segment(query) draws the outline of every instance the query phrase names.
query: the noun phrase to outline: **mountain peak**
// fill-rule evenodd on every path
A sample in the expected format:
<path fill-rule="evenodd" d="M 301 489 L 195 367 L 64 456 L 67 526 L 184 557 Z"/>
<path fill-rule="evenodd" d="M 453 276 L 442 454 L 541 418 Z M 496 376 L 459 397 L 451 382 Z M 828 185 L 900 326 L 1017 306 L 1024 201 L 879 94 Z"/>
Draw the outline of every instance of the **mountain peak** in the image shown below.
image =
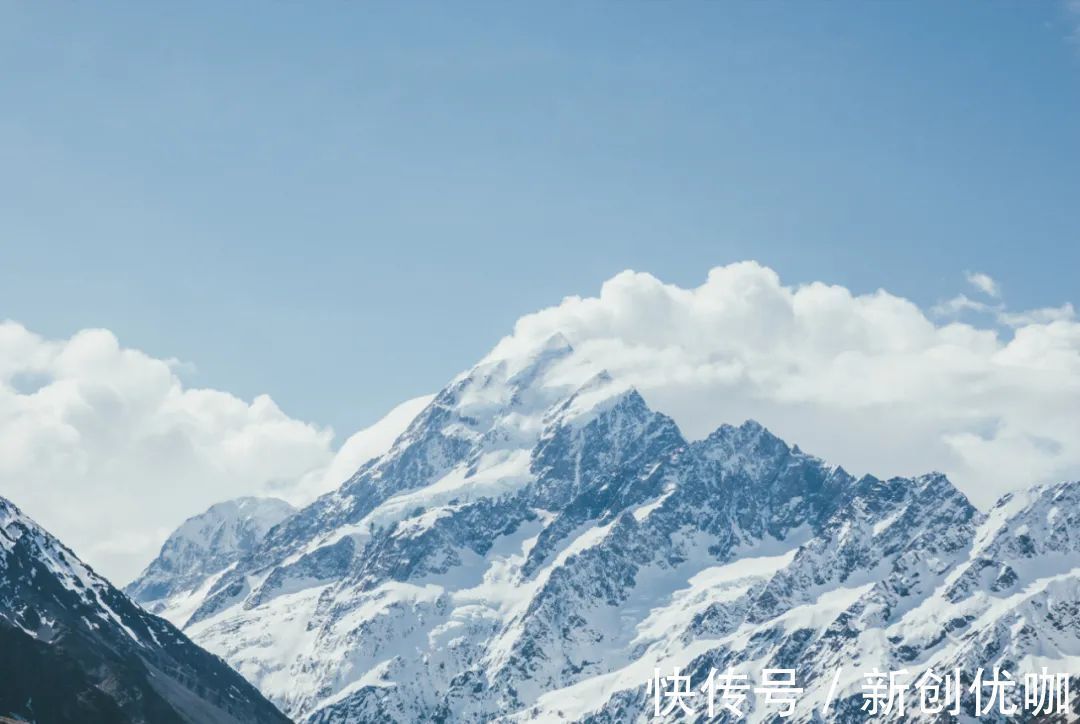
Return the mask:
<path fill-rule="evenodd" d="M 560 331 L 556 331 L 545 340 L 539 349 L 546 352 L 549 351 L 572 352 L 573 348 L 568 338 Z"/>
<path fill-rule="evenodd" d="M 243 497 L 215 504 L 202 513 L 186 520 L 164 543 L 158 556 L 125 591 L 136 600 L 152 609 L 161 611 L 156 602 L 193 588 L 210 576 L 223 570 L 253 549 L 272 528 L 297 511 L 286 501 L 270 497 Z"/>

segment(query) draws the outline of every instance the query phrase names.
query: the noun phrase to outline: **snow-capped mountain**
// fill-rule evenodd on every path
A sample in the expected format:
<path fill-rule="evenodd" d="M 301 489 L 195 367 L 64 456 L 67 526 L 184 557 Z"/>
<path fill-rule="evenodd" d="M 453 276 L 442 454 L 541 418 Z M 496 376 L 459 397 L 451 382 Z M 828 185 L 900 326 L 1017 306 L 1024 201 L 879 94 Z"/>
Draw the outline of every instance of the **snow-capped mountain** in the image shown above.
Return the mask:
<path fill-rule="evenodd" d="M 51 723 L 62 722 L 121 724 L 125 722 L 168 723 L 241 723 L 288 722 L 286 718 L 222 660 L 197 647 L 170 622 L 149 614 L 108 583 L 6 499 L 0 500 L 0 720 Z"/>
<path fill-rule="evenodd" d="M 786 443 L 755 422 L 721 427 L 703 441 L 688 441 L 670 418 L 649 408 L 641 395 L 583 359 L 559 336 L 540 348 L 509 358 L 488 358 L 441 390 L 385 454 L 366 463 L 339 488 L 285 519 L 230 567 L 177 594 L 163 606 L 195 641 L 223 657 L 289 715 L 303 722 L 648 721 L 654 713 L 648 686 L 656 671 L 678 666 L 700 684 L 713 668 L 756 675 L 764 668 L 795 668 L 802 693 L 791 721 L 863 721 L 862 676 L 865 672 L 1007 666 L 1017 673 L 1080 670 L 1080 483 L 1044 488 L 1006 499 L 984 516 L 941 474 L 889 479 L 857 478 Z M 748 721 L 777 720 L 776 708 L 751 690 L 743 706 Z M 670 718 L 707 719 L 701 708 L 691 717 L 676 709 Z M 964 694 L 965 717 L 974 713 L 972 696 Z"/>
<path fill-rule="evenodd" d="M 281 499 L 246 497 L 215 504 L 204 513 L 188 519 L 168 537 L 158 556 L 124 592 L 153 613 L 168 614 L 165 610 L 167 604 L 193 592 L 209 578 L 220 573 L 254 549 L 272 527 L 297 511 L 289 504 Z"/>

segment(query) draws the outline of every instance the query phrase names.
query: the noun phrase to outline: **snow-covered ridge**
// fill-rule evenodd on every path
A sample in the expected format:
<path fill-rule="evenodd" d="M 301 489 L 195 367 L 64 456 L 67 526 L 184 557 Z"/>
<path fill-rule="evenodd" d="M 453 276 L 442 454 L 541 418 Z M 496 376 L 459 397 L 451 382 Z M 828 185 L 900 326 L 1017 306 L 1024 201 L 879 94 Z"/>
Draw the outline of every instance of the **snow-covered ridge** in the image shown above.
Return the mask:
<path fill-rule="evenodd" d="M 200 582 L 183 604 L 185 632 L 229 662 L 295 719 L 306 722 L 427 721 L 648 721 L 651 711 L 644 688 L 655 667 L 682 666 L 703 680 L 709 668 L 795 666 L 806 692 L 795 721 L 815 721 L 836 667 L 848 667 L 838 684 L 840 721 L 860 721 L 858 670 L 960 665 L 1074 666 L 1080 645 L 1078 580 L 1080 483 L 1045 488 L 1005 501 L 984 516 L 941 474 L 889 479 L 859 478 L 785 443 L 757 422 L 723 426 L 701 441 L 687 441 L 673 421 L 651 409 L 641 395 L 583 359 L 559 336 L 525 353 L 488 357 L 439 392 L 385 454 L 363 465 L 337 489 L 285 519 L 230 567 Z M 765 722 L 772 713 L 751 699 L 748 720 Z"/>
<path fill-rule="evenodd" d="M 200 649 L 171 624 L 144 611 L 84 563 L 77 556 L 8 501 L 0 497 L 0 648 L 4 650 L 0 680 L 0 717 L 18 721 L 134 721 L 283 722 L 283 716 L 222 661 Z"/>
<path fill-rule="evenodd" d="M 280 499 L 245 497 L 216 504 L 200 515 L 190 518 L 168 537 L 159 555 L 124 592 L 153 612 L 162 613 L 166 600 L 172 599 L 174 606 L 177 598 L 195 590 L 209 577 L 222 572 L 254 548 L 265 536 L 270 529 L 295 512 L 295 508 Z"/>

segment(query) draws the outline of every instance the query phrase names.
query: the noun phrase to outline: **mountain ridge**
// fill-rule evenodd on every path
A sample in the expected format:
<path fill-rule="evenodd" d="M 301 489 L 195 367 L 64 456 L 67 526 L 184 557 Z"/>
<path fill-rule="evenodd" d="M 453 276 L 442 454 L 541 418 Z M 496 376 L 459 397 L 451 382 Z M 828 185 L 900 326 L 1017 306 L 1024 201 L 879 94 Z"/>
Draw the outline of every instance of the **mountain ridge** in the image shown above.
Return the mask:
<path fill-rule="evenodd" d="M 0 668 L 0 714 L 29 721 L 54 722 L 188 722 L 227 723 L 288 722 L 287 718 L 219 658 L 199 648 L 171 624 L 144 611 L 78 559 L 73 552 L 31 520 L 12 502 L 0 497 L 0 636 L 5 652 Z"/>
<path fill-rule="evenodd" d="M 832 669 L 854 661 L 867 668 L 978 662 L 979 641 L 1010 618 L 1004 596 L 1025 580 L 1027 599 L 1049 586 L 1076 586 L 1072 567 L 1056 572 L 1065 582 L 1008 574 L 1009 561 L 1025 552 L 1040 562 L 1069 538 L 1073 516 L 1061 512 L 1047 539 L 1016 550 L 1000 532 L 1018 515 L 1047 516 L 1050 508 L 1006 500 L 984 515 L 941 474 L 883 480 L 868 475 L 857 478 L 781 440 L 756 421 L 722 426 L 702 440 L 688 441 L 670 418 L 651 409 L 639 393 L 578 356 L 566 340 L 555 337 L 536 349 L 509 359 L 486 358 L 440 391 L 385 454 L 366 463 L 338 488 L 283 521 L 190 604 L 184 631 L 228 661 L 298 721 L 644 721 L 652 718 L 645 688 L 656 666 L 681 665 L 702 679 L 710 669 L 783 663 L 797 669 L 807 699 L 793 721 L 818 720 Z M 1071 666 L 1080 641 L 1048 622 L 1037 630 L 1040 655 L 1015 642 L 1012 664 L 1058 661 Z M 853 722 L 860 706 L 860 680 L 849 670 L 838 682 L 838 711 Z M 768 722 L 774 714 L 751 696 L 747 720 Z M 1069 547 L 1064 563 L 1080 569 L 1079 552 Z M 987 584 L 983 572 L 993 569 L 999 585 Z M 1055 493 L 1072 499 L 1075 482 Z M 1055 615 L 1072 622 L 1067 606 Z"/>
<path fill-rule="evenodd" d="M 191 591 L 209 577 L 221 573 L 262 540 L 271 528 L 297 511 L 286 501 L 274 498 L 243 497 L 214 504 L 205 512 L 189 518 L 167 538 L 159 554 L 135 580 L 123 589 L 126 594 L 154 613 L 162 613 L 165 606 L 163 601 L 182 593 Z"/>

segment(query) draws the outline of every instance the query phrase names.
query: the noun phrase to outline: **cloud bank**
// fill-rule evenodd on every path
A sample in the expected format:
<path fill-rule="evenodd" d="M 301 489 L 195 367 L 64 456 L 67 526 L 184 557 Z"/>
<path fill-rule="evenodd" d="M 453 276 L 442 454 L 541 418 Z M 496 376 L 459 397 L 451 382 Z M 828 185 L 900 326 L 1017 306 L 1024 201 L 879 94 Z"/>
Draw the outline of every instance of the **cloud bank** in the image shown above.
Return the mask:
<path fill-rule="evenodd" d="M 664 283 L 647 273 L 623 272 L 604 284 L 598 297 L 565 299 L 562 304 L 519 319 L 512 334 L 501 341 L 491 356 L 512 355 L 561 331 L 580 352 L 636 386 L 655 408 L 672 415 L 689 436 L 702 437 L 721 423 L 756 418 L 784 438 L 851 471 L 886 476 L 939 470 L 948 474 L 978 505 L 986 506 L 1007 490 L 1040 482 L 1080 477 L 1080 325 L 1068 304 L 1056 309 L 1010 312 L 1001 304 L 959 304 L 951 312 L 976 312 L 976 321 L 939 320 L 908 300 L 883 291 L 859 296 L 840 286 L 815 283 L 795 287 L 784 285 L 774 271 L 751 261 L 713 269 L 704 284 L 690 290 Z M 986 296 L 999 297 L 999 285 L 986 274 L 968 274 L 968 281 Z"/>
<path fill-rule="evenodd" d="M 222 391 L 185 388 L 175 370 L 175 363 L 121 347 L 113 333 L 99 329 L 81 331 L 67 340 L 46 340 L 13 321 L 0 323 L 0 495 L 7 496 L 116 583 L 125 583 L 153 558 L 163 539 L 183 520 L 217 502 L 244 494 L 272 494 L 302 503 L 331 486 L 330 477 L 340 475 L 339 483 L 368 456 L 380 453 L 400 420 L 354 436 L 335 455 L 330 430 L 290 418 L 265 394 L 249 402 Z"/>
<path fill-rule="evenodd" d="M 557 306 L 523 317 L 489 356 L 514 355 L 562 331 L 579 352 L 635 385 L 655 408 L 672 415 L 690 437 L 702 437 L 721 423 L 755 418 L 789 441 L 855 472 L 884 476 L 942 470 L 979 505 L 986 506 L 1008 489 L 1080 476 L 1080 328 L 1072 307 L 1010 311 L 1001 300 L 1001 288 L 989 276 L 968 274 L 969 283 L 992 302 L 948 303 L 926 313 L 912 302 L 882 291 L 862 296 L 826 283 L 785 286 L 773 271 L 751 261 L 713 269 L 700 287 L 687 289 L 663 283 L 647 273 L 622 272 L 604 284 L 598 297 L 570 297 Z M 85 330 L 65 340 L 46 340 L 13 322 L 0 323 L 0 494 L 11 498 L 104 573 L 122 584 L 140 571 L 176 524 L 216 502 L 241 495 L 274 494 L 299 504 L 337 486 L 367 459 L 384 451 L 430 398 L 411 399 L 334 451 L 331 430 L 288 417 L 265 395 L 248 402 L 226 392 L 184 387 L 174 364 L 125 347 L 107 330 Z"/>

